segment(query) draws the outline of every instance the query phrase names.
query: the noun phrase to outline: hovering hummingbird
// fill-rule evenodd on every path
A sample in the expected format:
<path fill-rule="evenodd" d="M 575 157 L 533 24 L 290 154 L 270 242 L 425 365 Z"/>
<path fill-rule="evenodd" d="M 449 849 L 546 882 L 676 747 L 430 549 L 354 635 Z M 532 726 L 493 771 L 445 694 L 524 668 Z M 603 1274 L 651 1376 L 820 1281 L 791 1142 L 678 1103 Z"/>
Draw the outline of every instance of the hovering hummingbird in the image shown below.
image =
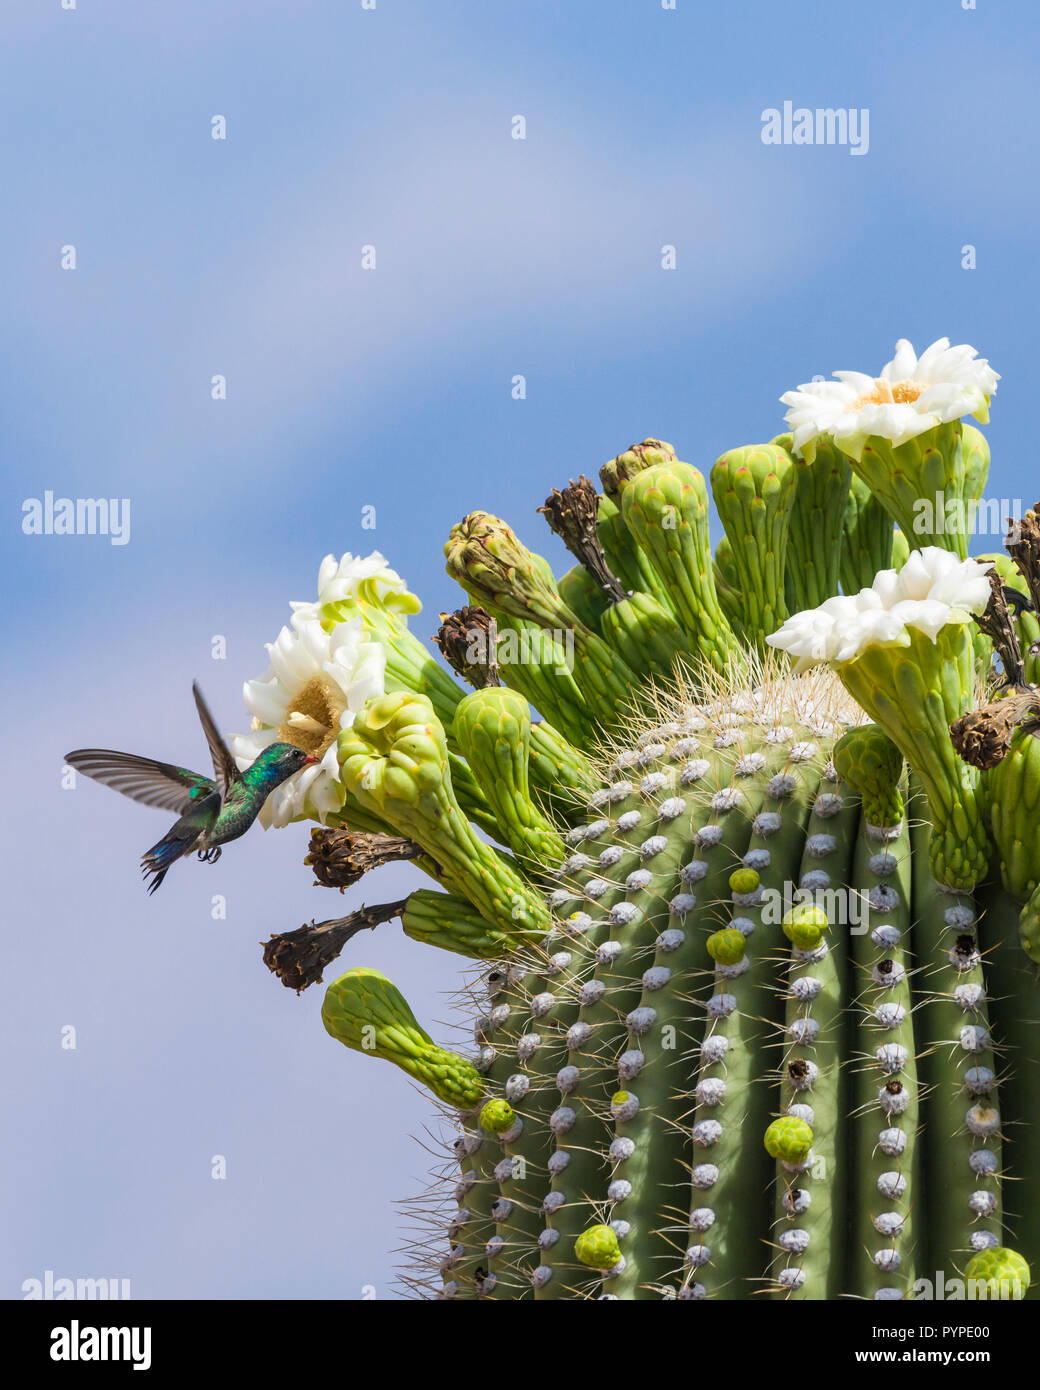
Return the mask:
<path fill-rule="evenodd" d="M 142 856 L 142 868 L 151 894 L 159 887 L 172 863 L 193 850 L 203 862 L 217 862 L 223 844 L 241 836 L 249 829 L 271 792 L 305 765 L 317 760 L 295 745 L 278 742 L 266 747 L 246 770 L 240 772 L 214 721 L 198 687 L 193 682 L 193 694 L 213 762 L 215 780 L 173 765 L 127 753 L 97 749 L 80 749 L 67 754 L 65 761 L 73 768 L 139 802 L 179 813 L 179 818 L 164 837 Z"/>

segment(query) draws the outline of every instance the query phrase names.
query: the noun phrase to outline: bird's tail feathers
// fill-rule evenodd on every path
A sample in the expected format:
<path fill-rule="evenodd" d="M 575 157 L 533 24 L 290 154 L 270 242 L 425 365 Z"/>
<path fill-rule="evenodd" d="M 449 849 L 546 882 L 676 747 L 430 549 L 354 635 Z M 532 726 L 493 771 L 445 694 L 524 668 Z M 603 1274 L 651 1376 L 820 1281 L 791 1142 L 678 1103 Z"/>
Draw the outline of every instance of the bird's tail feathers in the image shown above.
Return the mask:
<path fill-rule="evenodd" d="M 143 855 L 141 861 L 143 874 L 147 882 L 147 890 L 149 894 L 154 893 L 160 885 L 172 864 L 189 852 L 201 835 L 201 829 L 183 827 L 178 823 L 158 842 Z"/>

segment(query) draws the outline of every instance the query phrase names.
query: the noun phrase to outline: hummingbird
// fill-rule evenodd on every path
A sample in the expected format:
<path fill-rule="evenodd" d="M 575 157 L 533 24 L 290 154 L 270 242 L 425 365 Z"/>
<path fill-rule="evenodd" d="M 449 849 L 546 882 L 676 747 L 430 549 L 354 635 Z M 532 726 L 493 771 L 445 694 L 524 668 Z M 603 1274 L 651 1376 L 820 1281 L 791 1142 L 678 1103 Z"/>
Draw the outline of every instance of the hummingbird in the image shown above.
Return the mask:
<path fill-rule="evenodd" d="M 240 772 L 208 709 L 197 683 L 193 683 L 194 699 L 213 762 L 213 780 L 188 769 L 132 754 L 100 749 L 78 749 L 66 755 L 67 765 L 143 804 L 174 811 L 180 816 L 164 837 L 142 856 L 141 862 L 149 893 L 154 893 L 175 861 L 194 850 L 201 862 L 217 862 L 222 845 L 243 835 L 249 829 L 271 792 L 305 765 L 317 760 L 299 747 L 278 741 L 262 751 L 247 769 Z"/>

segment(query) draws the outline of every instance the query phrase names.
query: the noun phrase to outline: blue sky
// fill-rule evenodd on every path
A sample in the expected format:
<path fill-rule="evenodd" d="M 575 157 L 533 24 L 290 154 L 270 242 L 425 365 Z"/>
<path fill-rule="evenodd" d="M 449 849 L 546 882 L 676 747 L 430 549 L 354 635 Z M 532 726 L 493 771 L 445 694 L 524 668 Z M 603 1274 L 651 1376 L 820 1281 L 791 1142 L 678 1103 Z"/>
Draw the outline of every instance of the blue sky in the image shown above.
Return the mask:
<path fill-rule="evenodd" d="M 298 0 L 292 5 L 182 0 L 179 5 L 9 0 L 0 27 L 4 40 L 0 348 L 9 794 L 3 801 L 7 922 L 4 1023 L 11 1072 L 1 1290 L 9 1298 L 47 1269 L 72 1277 L 130 1277 L 135 1297 L 390 1297 L 400 1233 L 393 1200 L 417 1192 L 428 1160 L 417 1142 L 431 1108 L 399 1072 L 336 1046 L 320 1028 L 320 990 L 295 999 L 259 963 L 260 938 L 362 902 L 311 888 L 302 827 L 246 837 L 213 869 L 186 864 L 146 899 L 135 860 L 163 831 L 162 817 L 89 784 L 60 789 L 61 754 L 74 745 L 116 746 L 205 766 L 189 688 L 197 676 L 226 729 L 244 728 L 240 682 L 259 673 L 290 599 L 310 599 L 322 555 L 379 546 L 427 603 L 414 628 L 424 638 L 459 597 L 442 571 L 441 546 L 453 521 L 478 505 L 506 517 L 562 569 L 563 553 L 534 512 L 549 490 L 653 433 L 704 470 L 724 448 L 770 438 L 782 425 L 781 391 L 841 367 L 878 371 L 899 336 L 972 342 L 1004 377 L 993 406 L 991 495 L 1034 501 L 1034 315 L 1040 211 L 1035 100 L 1040 14 L 1032 2 L 883 0 L 867 15 L 828 3 L 541 3 Z M 451 1042 L 457 963 L 411 945 L 394 924 L 355 944 L 350 959 L 390 973 L 439 1040 Z M 131 540 L 22 535 L 22 503 L 49 490 L 63 496 L 131 498 Z M 761 112 L 784 104 L 870 109 L 870 149 L 764 146 Z M 364 884 L 367 901 L 397 897 L 420 877 L 390 868 Z M 227 897 L 227 920 L 210 920 L 214 893 Z M 213 375 L 227 377 L 227 400 L 210 399 Z M 228 139 L 210 139 L 213 116 L 226 117 Z M 362 506 L 376 507 L 376 531 L 361 530 Z M 663 245 L 676 247 L 676 270 L 660 269 Z M 360 268 L 364 244 L 376 246 L 376 270 Z M 227 1157 L 227 1179 L 209 1176 L 215 1154 Z M 210 659 L 215 634 L 227 638 L 226 660 Z M 977 269 L 961 269 L 963 245 L 976 247 Z M 61 247 L 72 244 L 78 267 L 61 270 Z M 513 375 L 526 377 L 526 400 L 511 398 Z M 64 1025 L 76 1027 L 77 1049 L 61 1049 Z"/>

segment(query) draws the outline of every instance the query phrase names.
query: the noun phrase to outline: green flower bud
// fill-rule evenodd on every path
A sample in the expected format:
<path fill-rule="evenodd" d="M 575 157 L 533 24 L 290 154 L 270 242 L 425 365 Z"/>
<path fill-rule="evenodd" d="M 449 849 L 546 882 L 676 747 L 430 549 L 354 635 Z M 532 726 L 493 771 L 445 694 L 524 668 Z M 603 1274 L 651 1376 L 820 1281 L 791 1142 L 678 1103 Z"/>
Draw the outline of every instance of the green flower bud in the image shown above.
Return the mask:
<path fill-rule="evenodd" d="M 771 444 L 793 455 L 797 480 L 792 506 L 784 577 L 786 603 L 790 613 L 812 608 L 838 593 L 843 520 L 850 484 L 851 471 L 848 459 L 825 440 L 819 440 L 813 457 L 794 456 L 790 433 L 773 438 Z"/>
<path fill-rule="evenodd" d="M 581 1263 L 591 1268 L 599 1270 L 608 1270 L 613 1268 L 621 1261 L 621 1253 L 616 1233 L 609 1225 L 601 1224 L 587 1229 L 578 1236 L 575 1242 L 575 1254 Z"/>
<path fill-rule="evenodd" d="M 534 932 L 527 938 L 515 932 L 506 933 L 487 921 L 466 898 L 439 891 L 420 889 L 413 891 L 406 901 L 401 921 L 405 934 L 414 939 L 473 959 L 500 960 L 528 939 L 533 945 L 540 935 Z"/>
<path fill-rule="evenodd" d="M 653 466 L 675 462 L 676 455 L 671 445 L 655 438 L 648 438 L 609 461 L 600 470 L 600 478 L 605 494 L 616 503 L 625 484 L 639 473 Z"/>
<path fill-rule="evenodd" d="M 442 1101 L 460 1110 L 474 1109 L 484 1091 L 484 1081 L 470 1061 L 435 1045 L 418 1023 L 398 988 L 378 970 L 356 966 L 328 987 L 322 1007 L 322 1021 L 329 1034 L 353 1050 L 389 1060 L 425 1085 Z"/>
<path fill-rule="evenodd" d="M 709 500 L 704 478 L 694 467 L 676 462 L 645 469 L 624 485 L 620 503 L 624 523 L 640 550 L 648 557 L 673 606 L 692 658 L 722 671 L 729 667 L 738 653 L 734 635 L 722 611 L 715 588 L 708 520 Z"/>
<path fill-rule="evenodd" d="M 550 821 L 541 812 L 531 797 L 529 775 L 531 734 L 529 706 L 522 696 L 503 686 L 474 691 L 461 700 L 455 713 L 454 730 L 458 744 L 495 814 L 499 835 L 524 864 L 555 866 L 564 858 L 564 844 Z"/>
<path fill-rule="evenodd" d="M 465 588 L 475 602 L 488 605 L 496 617 L 498 610 L 518 620 L 530 620 L 544 628 L 559 631 L 573 630 L 574 654 L 573 677 L 594 716 L 608 725 L 629 709 L 639 680 L 619 655 L 577 618 L 560 597 L 548 563 L 528 550 L 505 523 L 486 512 L 472 512 L 453 528 L 445 548 L 447 573 Z"/>
<path fill-rule="evenodd" d="M 794 1117 L 782 1117 L 773 1121 L 767 1128 L 764 1139 L 764 1144 L 769 1155 L 775 1159 L 793 1163 L 802 1162 L 809 1154 L 813 1140 L 813 1132 L 807 1121 Z"/>
<path fill-rule="evenodd" d="M 880 570 L 892 567 L 895 560 L 893 520 L 865 482 L 853 473 L 851 479 L 842 522 L 842 538 L 839 558 L 841 587 L 846 594 L 857 594 L 861 588 L 869 587 Z M 829 450 L 835 447 L 828 436 L 822 436 Z"/>
<path fill-rule="evenodd" d="M 543 626 L 565 628 L 572 625 L 573 615 L 562 601 L 544 560 L 530 551 L 503 521 L 489 513 L 474 510 L 453 527 L 444 549 L 447 571 L 470 595 L 476 603 L 489 603 L 518 618 L 531 619 Z"/>
<path fill-rule="evenodd" d="M 711 958 L 721 965 L 733 965 L 738 963 L 746 954 L 746 940 L 742 932 L 735 928 L 725 928 L 714 932 L 707 938 L 706 947 Z"/>
<path fill-rule="evenodd" d="M 986 776 L 992 833 L 998 853 L 998 863 L 1004 889 L 1021 901 L 1028 900 L 1040 879 L 1040 862 L 1036 856 L 1040 844 L 1040 824 L 1037 813 L 1040 802 L 1040 741 L 1030 732 L 1018 728 L 1012 735 L 1010 751 Z"/>
<path fill-rule="evenodd" d="M 987 1297 L 992 1298 L 1003 1298 L 1009 1296 L 1015 1300 L 1022 1300 L 1030 1284 L 1030 1271 L 1028 1263 L 1020 1254 L 1007 1247 L 993 1247 L 975 1254 L 967 1263 L 965 1274 L 968 1280 L 984 1281 L 987 1286 Z"/>
<path fill-rule="evenodd" d="M 512 1108 L 504 1098 L 493 1098 L 486 1103 L 480 1113 L 480 1126 L 489 1133 L 498 1134 L 508 1132 L 515 1123 L 516 1116 Z"/>
<path fill-rule="evenodd" d="M 760 875 L 756 870 L 746 867 L 735 870 L 730 876 L 728 881 L 730 889 L 733 893 L 743 896 L 754 893 L 760 883 Z"/>
<path fill-rule="evenodd" d="M 466 898 L 489 923 L 507 934 L 541 933 L 549 926 L 549 912 L 542 898 L 530 889 L 503 857 L 479 840 L 460 808 L 454 792 L 444 731 L 428 698 L 402 691 L 372 700 L 338 739 L 342 781 L 363 808 L 379 816 L 396 830 L 419 844 L 439 868 L 445 888 Z M 496 688 L 466 698 L 494 697 Z"/>
<path fill-rule="evenodd" d="M 772 443 L 728 450 L 715 462 L 709 478 L 720 518 L 732 548 L 731 553 L 745 607 L 744 626 L 748 637 L 763 651 L 765 636 L 775 631 L 788 615 L 784 595 L 788 535 L 798 478 L 794 461 L 788 451 Z"/>
<path fill-rule="evenodd" d="M 815 950 L 822 941 L 824 933 L 829 923 L 825 912 L 817 906 L 810 904 L 800 904 L 786 913 L 783 919 L 782 928 L 784 934 L 797 949 L 805 951 Z"/>

